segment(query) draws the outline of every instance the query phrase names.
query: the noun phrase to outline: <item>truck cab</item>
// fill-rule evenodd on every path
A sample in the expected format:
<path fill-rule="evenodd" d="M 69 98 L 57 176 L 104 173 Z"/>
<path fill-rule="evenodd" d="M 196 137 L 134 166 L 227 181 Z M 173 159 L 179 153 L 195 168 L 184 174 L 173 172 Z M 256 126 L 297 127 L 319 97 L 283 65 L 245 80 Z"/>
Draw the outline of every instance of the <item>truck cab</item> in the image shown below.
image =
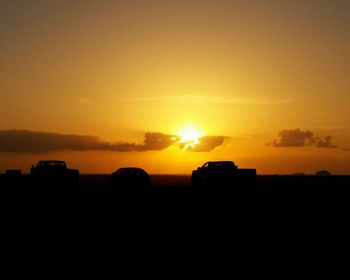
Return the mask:
<path fill-rule="evenodd" d="M 233 161 L 209 161 L 204 164 L 196 170 L 192 170 L 192 185 L 195 186 L 226 185 L 252 183 L 256 177 L 256 169 L 240 169 L 235 165 Z"/>
<path fill-rule="evenodd" d="M 65 183 L 75 183 L 79 181 L 79 171 L 76 169 L 68 169 L 65 161 L 57 160 L 41 160 L 35 165 L 37 166 L 32 165 L 30 174 L 33 179 L 37 182 L 60 183 L 64 182 Z"/>
<path fill-rule="evenodd" d="M 34 171 L 43 170 L 62 170 L 67 169 L 66 163 L 64 161 L 52 160 L 48 160 L 46 161 L 42 160 L 38 162 L 35 167 L 32 164 L 32 169 L 30 169 Z"/>

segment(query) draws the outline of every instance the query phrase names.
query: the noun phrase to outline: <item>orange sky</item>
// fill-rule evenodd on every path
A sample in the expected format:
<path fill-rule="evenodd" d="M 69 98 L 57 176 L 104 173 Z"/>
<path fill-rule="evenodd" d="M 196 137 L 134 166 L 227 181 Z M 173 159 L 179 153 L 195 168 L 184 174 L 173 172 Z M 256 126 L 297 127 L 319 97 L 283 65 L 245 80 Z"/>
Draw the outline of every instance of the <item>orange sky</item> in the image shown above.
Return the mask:
<path fill-rule="evenodd" d="M 28 171 L 31 164 L 40 159 L 66 159 L 69 165 L 80 169 L 82 173 L 99 173 L 110 172 L 122 166 L 141 166 L 151 173 L 187 173 L 208 160 L 233 160 L 241 167 L 256 167 L 259 174 L 307 172 L 311 174 L 323 168 L 337 174 L 350 174 L 350 94 L 350 2 L 345 0 L 273 1 L 211 1 L 207 0 L 195 1 L 78 1 L 5 1 L 0 4 L 0 173 L 9 168 L 18 168 Z M 201 149 L 184 149 L 176 142 L 165 142 L 182 132 L 187 127 L 193 127 L 214 138 L 203 139 Z M 155 137 L 145 141 L 145 133 L 161 133 L 162 146 L 154 146 Z M 46 133 L 53 133 L 62 142 L 47 144 Z M 76 139 L 72 135 L 98 137 Z M 119 151 L 126 145 L 130 151 Z M 38 146 L 45 147 L 44 151 L 38 152 Z M 15 129 L 26 133 L 11 133 Z"/>

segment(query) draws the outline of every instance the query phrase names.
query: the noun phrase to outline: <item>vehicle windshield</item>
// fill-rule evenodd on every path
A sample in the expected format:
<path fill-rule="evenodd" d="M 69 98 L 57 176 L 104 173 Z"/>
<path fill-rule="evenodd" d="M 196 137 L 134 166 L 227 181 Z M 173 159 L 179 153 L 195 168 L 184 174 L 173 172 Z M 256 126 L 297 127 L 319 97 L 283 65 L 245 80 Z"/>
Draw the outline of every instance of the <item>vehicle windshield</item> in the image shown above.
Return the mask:
<path fill-rule="evenodd" d="M 65 162 L 61 161 L 45 161 L 43 162 L 39 162 L 39 167 L 43 167 L 56 168 L 65 168 L 66 166 Z"/>
<path fill-rule="evenodd" d="M 143 169 L 137 168 L 121 168 L 116 171 L 116 174 L 123 175 L 139 175 L 143 174 L 141 175 L 147 174 Z"/>
<path fill-rule="evenodd" d="M 210 168 L 218 168 L 222 169 L 223 168 L 237 168 L 237 167 L 233 162 L 229 161 L 225 161 L 221 162 L 209 162 L 209 164 L 208 164 Z"/>

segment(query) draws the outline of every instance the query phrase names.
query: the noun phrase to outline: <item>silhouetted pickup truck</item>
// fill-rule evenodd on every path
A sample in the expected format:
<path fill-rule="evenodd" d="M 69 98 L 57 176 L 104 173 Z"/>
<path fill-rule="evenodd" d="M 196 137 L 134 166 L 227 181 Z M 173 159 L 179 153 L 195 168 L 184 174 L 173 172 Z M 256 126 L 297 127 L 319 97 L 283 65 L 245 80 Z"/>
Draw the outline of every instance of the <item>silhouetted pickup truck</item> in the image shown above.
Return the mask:
<path fill-rule="evenodd" d="M 43 161 L 44 160 L 37 162 L 36 166 L 32 166 L 30 174 L 34 182 L 41 183 L 48 183 L 55 184 L 59 183 L 72 184 L 77 184 L 79 181 L 79 170 L 75 169 L 68 169 L 64 161 L 53 160 L 49 160 Z"/>
<path fill-rule="evenodd" d="M 255 184 L 256 178 L 256 169 L 240 169 L 231 161 L 211 161 L 205 163 L 202 167 L 198 167 L 197 170 L 192 171 L 192 186 L 209 186 L 230 185 L 234 185 L 245 186 L 243 185 L 251 186 Z"/>

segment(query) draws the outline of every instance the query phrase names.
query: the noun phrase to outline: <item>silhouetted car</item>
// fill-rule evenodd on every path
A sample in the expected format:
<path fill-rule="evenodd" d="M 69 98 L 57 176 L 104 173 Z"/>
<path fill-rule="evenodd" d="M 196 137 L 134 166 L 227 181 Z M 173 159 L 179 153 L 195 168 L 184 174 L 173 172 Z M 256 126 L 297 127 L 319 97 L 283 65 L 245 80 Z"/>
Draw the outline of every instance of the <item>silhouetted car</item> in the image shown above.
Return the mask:
<path fill-rule="evenodd" d="M 109 176 L 108 181 L 110 185 L 114 185 L 122 187 L 131 187 L 133 188 L 129 190 L 146 190 L 151 184 L 151 179 L 149 174 L 144 170 L 140 168 L 134 167 L 123 167 L 125 168 L 120 168 Z"/>
<path fill-rule="evenodd" d="M 256 177 L 256 169 L 240 169 L 231 161 L 211 161 L 205 163 L 202 167 L 198 167 L 197 170 L 192 170 L 192 186 L 209 186 L 228 185 L 226 184 L 233 185 L 235 184 L 240 185 L 246 184 L 250 186 L 255 183 Z"/>
<path fill-rule="evenodd" d="M 35 165 L 37 166 L 32 165 L 30 174 L 33 181 L 39 183 L 52 183 L 50 184 L 62 183 L 77 184 L 79 181 L 79 170 L 75 169 L 68 169 L 64 161 L 54 160 L 41 160 Z"/>
<path fill-rule="evenodd" d="M 323 170 L 316 172 L 315 175 L 318 176 L 331 176 L 331 173 L 329 171 L 325 170 Z"/>

